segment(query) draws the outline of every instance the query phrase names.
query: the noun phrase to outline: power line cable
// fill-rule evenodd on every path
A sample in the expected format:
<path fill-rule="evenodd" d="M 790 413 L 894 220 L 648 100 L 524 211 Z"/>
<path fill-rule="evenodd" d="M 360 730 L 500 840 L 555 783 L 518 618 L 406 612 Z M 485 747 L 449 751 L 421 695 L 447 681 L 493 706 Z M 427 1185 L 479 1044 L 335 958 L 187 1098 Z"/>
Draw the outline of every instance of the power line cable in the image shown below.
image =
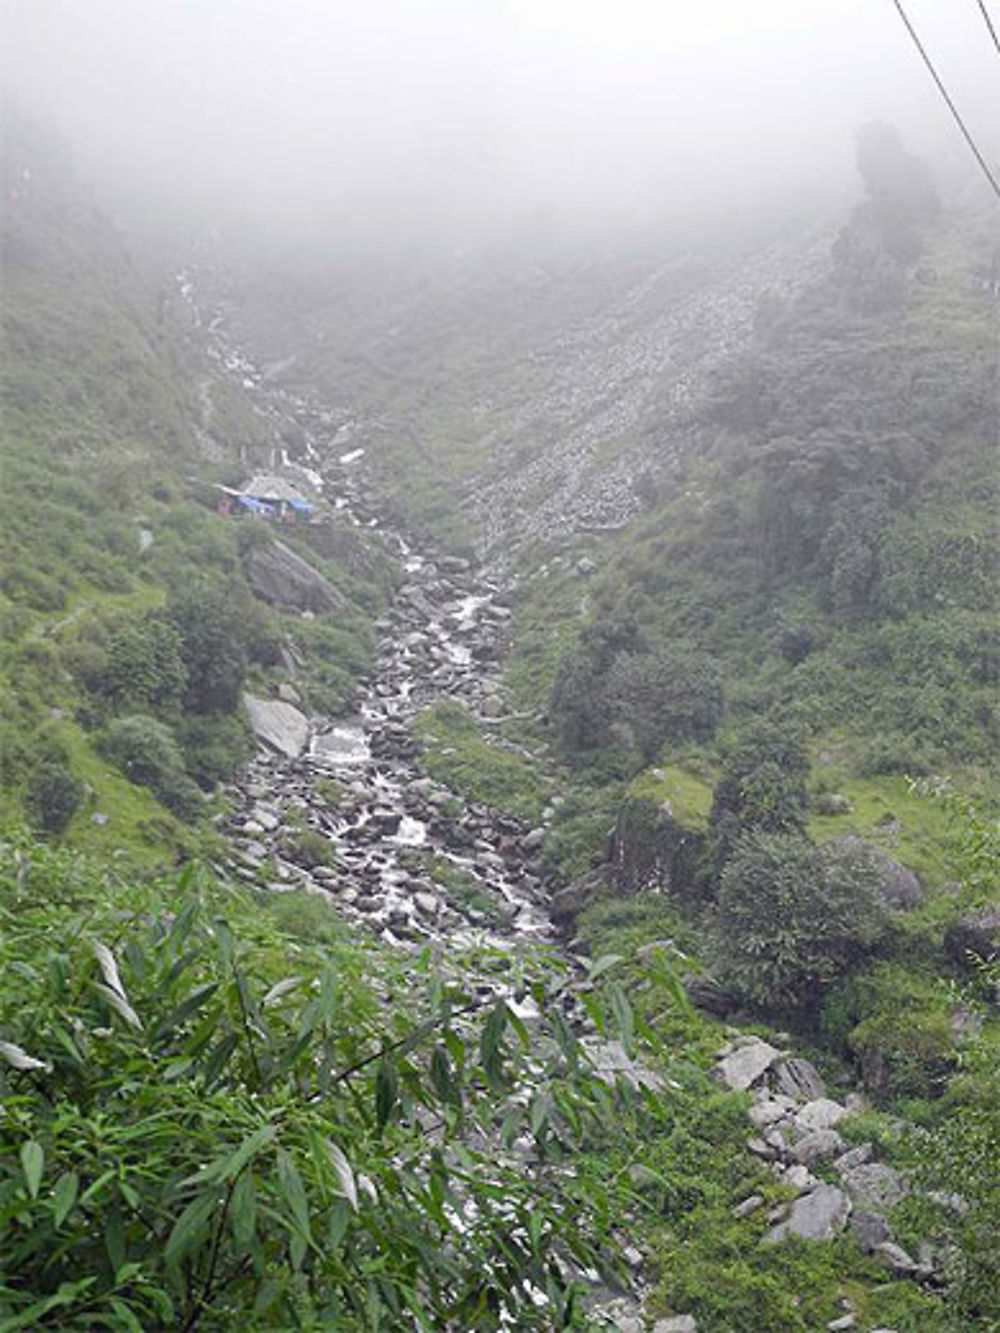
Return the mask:
<path fill-rule="evenodd" d="M 985 0 L 977 0 L 977 4 L 988 30 L 994 46 L 1000 55 L 1000 38 L 986 7 Z"/>
<path fill-rule="evenodd" d="M 936 69 L 906 13 L 900 0 L 891 0 L 898 14 L 960 130 L 995 194 L 1000 200 L 1000 185 L 979 149 L 940 77 Z"/>

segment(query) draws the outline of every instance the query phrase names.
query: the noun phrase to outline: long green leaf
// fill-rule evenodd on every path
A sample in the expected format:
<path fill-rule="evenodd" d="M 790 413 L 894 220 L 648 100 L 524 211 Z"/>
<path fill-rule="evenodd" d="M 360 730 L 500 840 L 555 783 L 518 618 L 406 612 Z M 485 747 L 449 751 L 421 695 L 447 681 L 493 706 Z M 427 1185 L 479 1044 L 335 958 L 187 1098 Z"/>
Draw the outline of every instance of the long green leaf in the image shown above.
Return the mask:
<path fill-rule="evenodd" d="M 230 1212 L 232 1230 L 237 1246 L 244 1251 L 249 1248 L 254 1238 L 257 1212 L 256 1191 L 252 1172 L 244 1171 L 240 1176 L 233 1191 Z"/>
<path fill-rule="evenodd" d="M 37 1199 L 44 1166 L 44 1151 L 41 1144 L 34 1140 L 28 1140 L 22 1146 L 20 1152 L 20 1160 L 29 1194 L 32 1199 Z"/>
<path fill-rule="evenodd" d="M 56 1228 L 60 1227 L 74 1206 L 77 1197 L 79 1186 L 79 1178 L 76 1172 L 69 1171 L 61 1175 L 53 1190 L 52 1201 L 53 1220 Z"/>
<path fill-rule="evenodd" d="M 125 998 L 117 991 L 102 983 L 94 983 L 94 988 L 107 1002 L 133 1029 L 141 1030 L 142 1024 L 137 1014 Z"/>
<path fill-rule="evenodd" d="M 383 1129 L 390 1119 L 398 1097 L 398 1080 L 395 1068 L 391 1061 L 384 1059 L 378 1065 L 375 1081 L 375 1103 L 377 1128 Z"/>
<path fill-rule="evenodd" d="M 312 1238 L 308 1202 L 301 1176 L 289 1152 L 283 1148 L 278 1150 L 278 1173 L 282 1194 L 289 1208 L 295 1229 L 306 1242 L 311 1243 Z"/>
<path fill-rule="evenodd" d="M 219 1194 L 213 1189 L 198 1196 L 187 1205 L 178 1218 L 167 1241 L 164 1252 L 164 1259 L 169 1268 L 177 1266 L 187 1254 L 209 1239 L 212 1230 L 207 1224 L 218 1203 Z"/>
<path fill-rule="evenodd" d="M 269 1124 L 261 1127 L 248 1136 L 234 1152 L 219 1157 L 202 1170 L 182 1181 L 182 1187 L 194 1183 L 204 1184 L 224 1182 L 234 1179 L 255 1156 L 274 1139 L 277 1133 L 276 1126 Z"/>
<path fill-rule="evenodd" d="M 621 955 L 608 954 L 600 957 L 594 961 L 588 972 L 587 981 L 592 983 L 605 973 L 622 961 Z"/>

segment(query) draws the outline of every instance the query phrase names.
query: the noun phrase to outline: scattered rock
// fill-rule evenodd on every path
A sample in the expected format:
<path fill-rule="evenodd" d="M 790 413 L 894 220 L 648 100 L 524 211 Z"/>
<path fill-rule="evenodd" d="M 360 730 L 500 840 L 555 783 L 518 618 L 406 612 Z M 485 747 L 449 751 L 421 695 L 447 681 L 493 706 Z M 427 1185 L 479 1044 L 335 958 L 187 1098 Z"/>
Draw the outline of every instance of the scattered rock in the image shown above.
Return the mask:
<path fill-rule="evenodd" d="M 593 1067 L 597 1077 L 612 1087 L 620 1077 L 637 1089 L 645 1087 L 655 1091 L 663 1089 L 663 1082 L 659 1075 L 632 1059 L 619 1041 L 603 1041 L 595 1037 L 585 1037 L 580 1040 L 580 1045 Z"/>
<path fill-rule="evenodd" d="M 688 1314 L 657 1320 L 652 1329 L 652 1333 L 698 1333 L 698 1327 L 695 1317 Z"/>
<path fill-rule="evenodd" d="M 835 1169 L 839 1172 L 846 1172 L 869 1161 L 873 1152 L 873 1146 L 869 1141 L 849 1150 L 837 1158 L 834 1163 Z"/>
<path fill-rule="evenodd" d="M 779 1056 L 780 1052 L 768 1043 L 758 1038 L 753 1038 L 751 1041 L 726 1055 L 716 1067 L 716 1073 L 721 1082 L 734 1091 L 745 1091 L 758 1081 Z"/>
<path fill-rule="evenodd" d="M 799 1102 L 809 1102 L 825 1097 L 825 1086 L 819 1073 L 811 1062 L 801 1057 L 790 1057 L 775 1064 L 773 1072 L 777 1090 Z"/>
<path fill-rule="evenodd" d="M 547 831 L 543 828 L 539 827 L 533 829 L 521 839 L 521 846 L 526 853 L 532 854 L 540 849 L 547 835 Z"/>
<path fill-rule="evenodd" d="M 991 958 L 1000 951 L 1000 907 L 985 907 L 966 914 L 949 928 L 945 937 L 946 947 L 955 961 L 966 967 L 974 964 L 974 960 Z"/>
<path fill-rule="evenodd" d="M 873 1248 L 872 1253 L 882 1259 L 891 1271 L 902 1276 L 909 1276 L 915 1274 L 919 1269 L 919 1265 L 901 1246 L 890 1240 L 877 1243 Z"/>
<path fill-rule="evenodd" d="M 856 1327 L 856 1318 L 854 1314 L 848 1313 L 828 1323 L 827 1326 L 828 1333 L 841 1333 Z"/>
<path fill-rule="evenodd" d="M 836 1131 L 824 1129 L 811 1132 L 794 1144 L 792 1151 L 797 1161 L 804 1166 L 820 1160 L 837 1156 L 843 1150 L 844 1141 Z"/>
<path fill-rule="evenodd" d="M 861 1249 L 866 1253 L 872 1252 L 876 1246 L 892 1239 L 891 1229 L 885 1218 L 878 1214 L 865 1211 L 851 1213 L 850 1226 Z"/>
<path fill-rule="evenodd" d="M 908 1187 L 898 1171 L 884 1163 L 871 1162 L 860 1164 L 845 1171 L 839 1167 L 843 1185 L 855 1206 L 863 1210 L 878 1211 L 891 1209 L 909 1193 Z"/>
<path fill-rule="evenodd" d="M 830 1129 L 850 1114 L 842 1104 L 825 1097 L 821 1097 L 802 1106 L 796 1114 L 795 1121 L 799 1128 L 809 1131 Z"/>
<path fill-rule="evenodd" d="M 682 983 L 685 991 L 692 1005 L 701 1011 L 716 1017 L 724 1017 L 733 1011 L 736 1006 L 735 998 L 718 983 L 709 977 L 690 974 L 683 975 Z"/>
<path fill-rule="evenodd" d="M 772 1098 L 768 1097 L 758 1102 L 750 1108 L 748 1114 L 752 1123 L 760 1129 L 786 1119 L 794 1108 L 794 1104 L 787 1098 Z"/>
<path fill-rule="evenodd" d="M 864 855 L 870 863 L 877 876 L 879 894 L 886 906 L 898 911 L 910 911 L 919 905 L 922 897 L 922 890 L 919 879 L 913 872 L 894 860 L 879 848 L 853 835 L 837 840 L 836 845 L 842 848 L 856 851 Z M 887 826 L 882 825 L 879 830 L 887 832 Z"/>
<path fill-rule="evenodd" d="M 816 1177 L 802 1164 L 795 1164 L 783 1171 L 780 1178 L 782 1184 L 794 1189 L 800 1193 L 804 1193 L 812 1189 L 819 1183 Z"/>
<path fill-rule="evenodd" d="M 764 1239 L 769 1242 L 780 1241 L 792 1234 L 809 1240 L 829 1240 L 841 1232 L 846 1224 L 851 1206 L 847 1195 L 840 1189 L 822 1182 L 814 1189 L 795 1200 L 788 1218 L 772 1229 Z"/>
<path fill-rule="evenodd" d="M 732 1209 L 732 1215 L 737 1218 L 742 1218 L 750 1215 L 764 1205 L 765 1202 L 764 1197 L 758 1194 L 753 1194 Z"/>

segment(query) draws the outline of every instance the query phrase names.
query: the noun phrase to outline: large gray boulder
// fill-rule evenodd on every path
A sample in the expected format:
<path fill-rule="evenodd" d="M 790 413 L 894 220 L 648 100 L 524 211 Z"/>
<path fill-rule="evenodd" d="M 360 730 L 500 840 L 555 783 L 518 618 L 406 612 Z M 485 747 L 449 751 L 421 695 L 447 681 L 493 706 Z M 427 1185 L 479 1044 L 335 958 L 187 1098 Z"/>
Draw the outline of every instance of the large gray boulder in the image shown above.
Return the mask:
<path fill-rule="evenodd" d="M 795 1144 L 792 1150 L 797 1161 L 805 1166 L 822 1159 L 835 1157 L 843 1150 L 844 1141 L 833 1129 L 820 1129 L 807 1134 Z"/>
<path fill-rule="evenodd" d="M 745 1091 L 758 1081 L 780 1054 L 778 1050 L 761 1039 L 753 1038 L 725 1055 L 716 1067 L 717 1076 L 727 1087 L 735 1091 Z"/>
<path fill-rule="evenodd" d="M 816 1188 L 796 1199 L 786 1220 L 774 1227 L 765 1237 L 765 1241 L 779 1241 L 793 1235 L 809 1240 L 823 1241 L 832 1239 L 843 1230 L 851 1210 L 850 1200 L 842 1190 L 825 1183 L 820 1183 Z"/>
<path fill-rule="evenodd" d="M 336 588 L 305 559 L 282 542 L 276 540 L 268 545 L 251 549 L 244 558 L 244 569 L 254 593 L 269 604 L 285 609 L 313 612 L 317 614 L 343 609 L 347 604 L 344 595 Z"/>
<path fill-rule="evenodd" d="M 297 758 L 304 750 L 309 739 L 310 725 L 306 716 L 291 704 L 281 700 L 264 699 L 244 693 L 244 702 L 249 720 L 256 739 L 290 758 Z"/>
<path fill-rule="evenodd" d="M 827 1097 L 821 1097 L 807 1103 L 799 1109 L 795 1116 L 796 1127 L 805 1132 L 831 1129 L 849 1114 L 848 1110 L 841 1104 Z"/>

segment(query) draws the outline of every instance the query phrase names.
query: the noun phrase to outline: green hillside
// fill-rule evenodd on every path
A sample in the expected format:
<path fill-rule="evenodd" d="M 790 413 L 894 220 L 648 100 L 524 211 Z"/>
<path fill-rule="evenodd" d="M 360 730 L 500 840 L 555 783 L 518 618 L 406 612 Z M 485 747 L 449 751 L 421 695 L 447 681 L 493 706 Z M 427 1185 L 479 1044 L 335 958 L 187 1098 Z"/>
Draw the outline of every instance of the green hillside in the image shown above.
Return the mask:
<path fill-rule="evenodd" d="M 281 644 L 289 632 L 317 648 L 304 672 L 317 710 L 342 706 L 374 648 L 371 623 L 391 583 L 390 565 L 373 549 L 360 579 L 324 556 L 322 536 L 302 549 L 345 595 L 345 609 L 325 641 L 324 617 L 305 630 L 298 615 L 270 608 L 255 597 L 245 574 L 246 556 L 271 536 L 223 522 L 213 513 L 211 481 L 239 479 L 238 452 L 250 414 L 226 385 L 219 390 L 212 459 L 201 457 L 196 385 L 210 373 L 163 299 L 145 285 L 123 242 L 76 177 L 62 147 L 12 110 L 5 121 L 0 252 L 4 290 L 0 371 L 0 467 L 3 481 L 0 532 L 0 689 L 2 693 L 0 809 L 7 819 L 25 818 L 88 849 L 149 867 L 195 848 L 207 795 L 253 748 L 239 702 L 243 682 L 272 687 Z M 219 689 L 202 688 L 205 672 L 216 672 Z"/>

